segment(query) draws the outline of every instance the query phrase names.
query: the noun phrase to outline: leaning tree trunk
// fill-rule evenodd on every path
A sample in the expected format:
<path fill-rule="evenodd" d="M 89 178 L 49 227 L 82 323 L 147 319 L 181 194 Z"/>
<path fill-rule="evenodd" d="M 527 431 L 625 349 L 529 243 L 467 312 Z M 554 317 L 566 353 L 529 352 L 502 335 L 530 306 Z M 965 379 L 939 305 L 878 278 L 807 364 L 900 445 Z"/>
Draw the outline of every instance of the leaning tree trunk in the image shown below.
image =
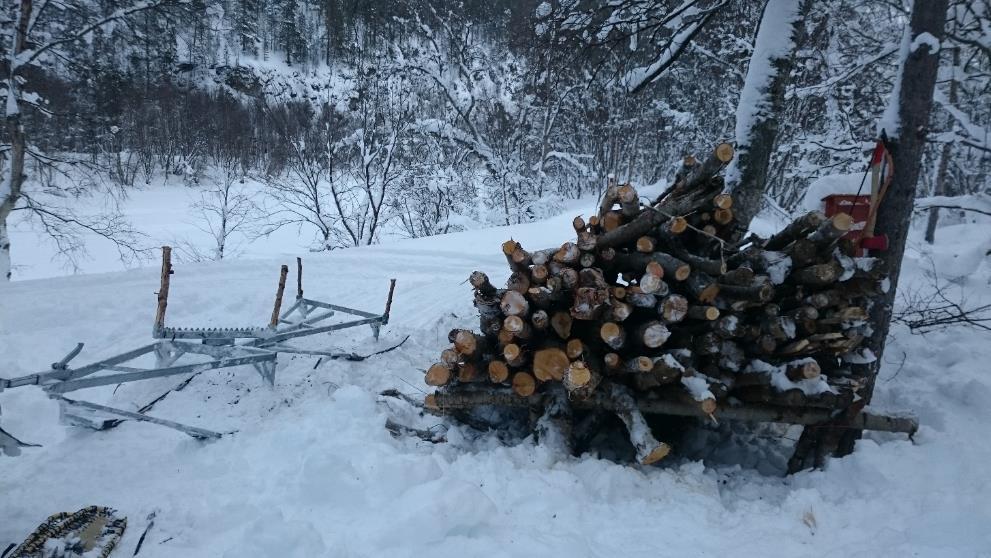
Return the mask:
<path fill-rule="evenodd" d="M 926 40 L 915 40 L 926 32 L 938 41 L 943 41 L 948 0 L 927 0 L 914 3 L 907 33 L 903 41 L 903 60 L 899 80 L 895 87 L 899 97 L 892 99 L 897 117 L 888 126 L 895 128 L 886 130 L 890 135 L 889 149 L 893 158 L 894 178 L 878 210 L 875 232 L 889 236 L 888 250 L 870 254 L 880 259 L 880 270 L 888 281 L 887 289 L 874 298 L 870 316 L 873 332 L 866 345 L 876 356 L 874 363 L 860 371 L 865 382 L 864 399 L 857 404 L 862 407 L 870 402 L 877 374 L 881 364 L 910 224 L 937 74 L 939 57 Z M 830 452 L 840 456 L 851 453 L 863 431 L 852 429 L 844 431 L 829 427 L 817 427 L 804 430 L 789 466 L 791 472 L 821 464 Z M 917 44 L 917 48 L 910 50 L 911 44 Z"/>
<path fill-rule="evenodd" d="M 768 0 L 761 15 L 753 52 L 736 112 L 736 156 L 726 173 L 727 186 L 733 193 L 737 238 L 744 236 L 750 222 L 760 209 L 762 199 L 765 191 L 770 160 L 775 146 L 779 123 L 778 118 L 783 109 L 786 87 L 789 81 L 793 54 L 797 44 L 801 44 L 805 35 L 804 16 L 812 5 L 810 0 Z"/>

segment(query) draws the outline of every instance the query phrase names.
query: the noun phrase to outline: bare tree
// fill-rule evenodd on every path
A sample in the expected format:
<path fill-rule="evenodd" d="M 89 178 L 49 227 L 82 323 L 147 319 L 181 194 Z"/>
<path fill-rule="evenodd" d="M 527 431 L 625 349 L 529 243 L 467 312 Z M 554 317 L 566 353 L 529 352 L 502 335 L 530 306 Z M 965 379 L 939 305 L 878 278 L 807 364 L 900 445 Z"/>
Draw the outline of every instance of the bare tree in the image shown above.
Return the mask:
<path fill-rule="evenodd" d="M 246 237 L 251 235 L 258 217 L 258 209 L 252 197 L 240 188 L 241 164 L 237 158 L 229 156 L 218 165 L 218 170 L 221 174 L 221 182 L 200 194 L 200 199 L 192 205 L 201 214 L 196 226 L 212 238 L 212 259 L 221 260 L 230 255 L 239 247 L 233 240 L 239 236 Z"/>
<path fill-rule="evenodd" d="M 339 120 L 328 106 L 318 112 L 313 113 L 306 108 L 300 109 L 305 113 L 301 116 L 295 115 L 289 110 L 269 110 L 269 117 L 276 123 L 282 144 L 287 151 L 285 172 L 275 176 L 269 181 L 269 199 L 275 206 L 266 211 L 270 216 L 263 228 L 263 234 L 268 234 L 280 228 L 291 225 L 311 227 L 315 229 L 317 244 L 315 250 L 330 250 L 345 245 L 340 236 L 338 212 L 335 208 L 337 182 L 341 177 L 337 141 L 340 130 Z"/>
<path fill-rule="evenodd" d="M 89 13 L 74 1 L 60 2 L 43 0 L 36 6 L 33 0 L 16 0 L 16 17 L 12 25 L 3 27 L 3 43 L 7 45 L 5 93 L 5 114 L 8 149 L 7 172 L 0 182 L 0 276 L 7 280 L 11 277 L 10 239 L 8 232 L 8 219 L 15 210 L 30 212 L 58 244 L 60 253 L 65 254 L 77 251 L 81 245 L 78 230 L 89 230 L 112 240 L 126 253 L 135 251 L 117 220 L 91 222 L 77 215 L 65 213 L 65 208 L 50 205 L 38 196 L 28 196 L 24 188 L 27 176 L 25 161 L 30 157 L 42 164 L 57 165 L 61 161 L 33 149 L 22 116 L 22 111 L 37 109 L 38 103 L 23 91 L 32 70 L 42 69 L 54 59 L 65 58 L 64 47 L 85 39 L 97 30 L 141 12 L 190 1 L 186 0 L 142 0 L 104 16 L 92 18 L 67 28 L 65 21 L 78 21 L 78 14 Z"/>

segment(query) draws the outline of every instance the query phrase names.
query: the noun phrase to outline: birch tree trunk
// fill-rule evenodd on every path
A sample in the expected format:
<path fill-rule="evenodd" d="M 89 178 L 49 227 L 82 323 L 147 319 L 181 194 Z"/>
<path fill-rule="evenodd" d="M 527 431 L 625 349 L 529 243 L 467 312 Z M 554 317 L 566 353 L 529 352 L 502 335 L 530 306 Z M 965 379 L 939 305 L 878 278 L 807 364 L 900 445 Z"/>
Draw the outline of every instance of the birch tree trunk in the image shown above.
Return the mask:
<path fill-rule="evenodd" d="M 944 196 L 948 194 L 948 170 L 949 162 L 952 152 L 951 142 L 947 142 L 942 145 L 934 192 L 934 196 Z M 933 244 L 940 210 L 937 206 L 929 210 L 925 239 L 928 244 Z M 951 75 L 948 100 L 950 104 L 955 106 L 957 102 L 957 89 L 958 83 L 955 75 Z M 952 57 L 952 66 L 954 74 L 960 62 L 960 49 L 955 47 Z"/>
<path fill-rule="evenodd" d="M 8 62 L 9 70 L 5 117 L 10 145 L 10 157 L 9 174 L 0 181 L 0 275 L 5 282 L 11 279 L 10 240 L 8 234 L 7 220 L 20 198 L 25 175 L 24 168 L 27 140 L 20 118 L 18 71 L 17 57 L 26 49 L 28 29 L 33 10 L 32 0 L 20 0 L 14 39 L 9 55 Z"/>
<path fill-rule="evenodd" d="M 886 277 L 886 288 L 874 299 L 870 314 L 873 333 L 866 345 L 874 354 L 877 360 L 860 370 L 865 384 L 863 399 L 858 403 L 861 407 L 870 403 L 878 371 L 882 362 L 911 219 L 932 104 L 939 60 L 938 50 L 934 45 L 943 40 L 948 0 L 918 0 L 913 6 L 907 34 L 903 41 L 903 55 L 901 71 L 882 124 L 891 139 L 888 146 L 893 158 L 894 177 L 877 212 L 875 234 L 887 234 L 889 241 L 889 249 L 869 254 L 880 259 L 880 268 Z M 862 430 L 846 430 L 828 427 L 806 428 L 796 447 L 796 452 L 788 466 L 792 472 L 812 466 L 821 466 L 826 456 L 832 453 L 839 456 L 851 453 L 855 443 L 862 436 Z"/>
<path fill-rule="evenodd" d="M 761 15 L 752 55 L 736 112 L 736 156 L 726 172 L 727 187 L 734 195 L 734 212 L 738 226 L 736 237 L 742 237 L 754 216 L 759 212 L 767 181 L 770 160 L 775 146 L 779 123 L 778 118 L 783 108 L 786 87 L 789 81 L 793 55 L 797 44 L 801 44 L 805 36 L 804 18 L 813 3 L 809 0 L 768 0 Z"/>

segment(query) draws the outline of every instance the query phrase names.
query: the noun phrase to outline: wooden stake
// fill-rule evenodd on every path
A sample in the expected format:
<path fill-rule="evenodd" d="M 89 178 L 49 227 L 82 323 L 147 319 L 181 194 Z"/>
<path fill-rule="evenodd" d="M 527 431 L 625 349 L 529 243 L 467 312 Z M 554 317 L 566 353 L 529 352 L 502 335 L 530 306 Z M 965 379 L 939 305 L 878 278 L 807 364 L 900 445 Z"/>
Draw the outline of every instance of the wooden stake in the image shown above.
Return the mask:
<path fill-rule="evenodd" d="M 157 305 L 156 316 L 154 326 L 156 332 L 161 331 L 164 327 L 170 282 L 170 276 L 173 272 L 171 261 L 171 246 L 162 246 L 162 263 L 160 281 L 160 289 L 157 295 Z"/>
<path fill-rule="evenodd" d="M 303 270 L 301 257 L 297 257 L 297 292 L 296 299 L 303 299 L 302 276 Z"/>
<path fill-rule="evenodd" d="M 288 273 L 288 265 L 282 265 L 280 271 L 280 276 L 272 315 L 269 326 L 271 329 L 275 329 L 279 322 L 283 296 Z"/>

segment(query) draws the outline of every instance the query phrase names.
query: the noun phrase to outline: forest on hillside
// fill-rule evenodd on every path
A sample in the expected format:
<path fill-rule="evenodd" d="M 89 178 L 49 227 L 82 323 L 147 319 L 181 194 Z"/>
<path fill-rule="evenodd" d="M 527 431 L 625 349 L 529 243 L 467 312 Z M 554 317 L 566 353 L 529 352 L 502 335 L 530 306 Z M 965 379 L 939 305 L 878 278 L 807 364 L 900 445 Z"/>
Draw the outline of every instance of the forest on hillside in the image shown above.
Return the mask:
<path fill-rule="evenodd" d="M 775 81 L 758 99 L 744 92 L 748 76 L 762 67 L 754 62 L 758 32 L 782 23 L 765 3 L 724 0 L 513 1 L 369 0 L 23 0 L 5 4 L 1 70 L 8 123 L 3 132 L 0 244 L 8 261 L 7 216 L 15 215 L 46 233 L 66 255 L 79 248 L 78 235 L 95 233 L 116 241 L 123 254 L 136 249 L 125 218 L 114 214 L 88 215 L 73 211 L 75 196 L 125 197 L 128 191 L 170 176 L 208 193 L 203 202 L 220 223 L 218 258 L 230 226 L 250 221 L 259 235 L 287 225 L 301 226 L 317 250 L 371 244 L 387 233 L 415 238 L 483 225 L 514 224 L 552 215 L 562 200 L 600 193 L 610 177 L 646 185 L 673 179 L 685 155 L 704 153 L 719 141 L 738 141 L 755 113 L 769 117 L 762 140 L 768 163 L 756 169 L 763 207 L 793 211 L 811 180 L 827 174 L 862 173 L 879 130 L 878 122 L 894 93 L 911 2 L 871 0 L 799 1 L 799 18 L 778 30 L 788 51 L 767 60 Z M 991 37 L 989 0 L 949 2 L 933 108 L 918 186 L 919 196 L 986 194 L 991 186 Z M 238 189 L 248 179 L 259 191 Z"/>

